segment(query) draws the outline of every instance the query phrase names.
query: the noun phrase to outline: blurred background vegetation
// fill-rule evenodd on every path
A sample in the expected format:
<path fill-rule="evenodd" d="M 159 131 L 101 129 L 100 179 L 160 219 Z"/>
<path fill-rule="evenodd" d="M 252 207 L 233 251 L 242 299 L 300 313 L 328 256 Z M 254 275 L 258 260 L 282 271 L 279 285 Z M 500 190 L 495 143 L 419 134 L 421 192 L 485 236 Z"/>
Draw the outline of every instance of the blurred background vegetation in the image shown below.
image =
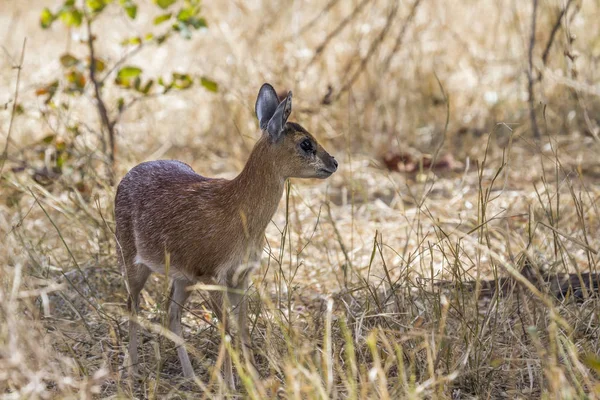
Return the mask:
<path fill-rule="evenodd" d="M 201 293 L 193 295 L 185 336 L 195 354 L 200 383 L 182 383 L 172 342 L 149 332 L 143 350 L 149 378 L 131 388 L 122 375 L 125 289 L 115 262 L 112 213 L 115 185 L 128 169 L 142 161 L 161 158 L 182 159 L 202 175 L 231 178 L 241 169 L 259 133 L 254 113 L 256 93 L 264 81 L 283 93 L 294 90 L 293 119 L 304 125 L 340 162 L 340 170 L 325 182 L 294 182 L 268 230 L 265 257 L 254 283 L 253 339 L 258 344 L 257 377 L 243 363 L 236 366 L 243 380 L 241 396 L 260 398 L 433 398 L 596 398 L 600 396 L 599 303 L 593 296 L 600 244 L 600 137 L 600 3 L 589 0 L 508 1 L 374 0 L 334 0 L 201 2 L 197 0 L 7 0 L 0 3 L 0 133 L 0 394 L 9 398 L 214 396 L 227 394 L 213 365 L 219 351 L 218 331 L 201 320 L 207 313 Z M 154 276 L 154 286 L 144 293 L 144 317 L 156 327 L 163 319 L 164 279 Z M 565 281 L 578 287 L 558 291 Z M 512 285 L 499 291 L 503 276 Z"/>

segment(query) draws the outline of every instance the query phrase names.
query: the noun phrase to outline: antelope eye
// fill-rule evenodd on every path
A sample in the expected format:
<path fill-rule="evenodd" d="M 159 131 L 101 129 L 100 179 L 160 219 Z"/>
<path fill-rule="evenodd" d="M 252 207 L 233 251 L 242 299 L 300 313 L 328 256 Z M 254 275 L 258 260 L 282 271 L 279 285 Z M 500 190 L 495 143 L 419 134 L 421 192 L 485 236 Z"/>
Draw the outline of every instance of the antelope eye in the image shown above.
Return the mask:
<path fill-rule="evenodd" d="M 302 141 L 300 145 L 301 149 L 305 151 L 306 152 L 310 152 L 313 150 L 313 146 L 310 140 L 308 139 L 306 139 Z"/>

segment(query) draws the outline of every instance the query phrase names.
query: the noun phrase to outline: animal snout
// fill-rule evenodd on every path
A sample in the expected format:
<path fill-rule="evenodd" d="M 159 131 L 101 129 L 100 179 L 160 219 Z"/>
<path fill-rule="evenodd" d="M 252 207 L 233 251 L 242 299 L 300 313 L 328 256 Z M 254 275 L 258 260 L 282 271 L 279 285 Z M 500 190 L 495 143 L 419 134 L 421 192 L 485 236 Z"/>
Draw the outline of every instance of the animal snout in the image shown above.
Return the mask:
<path fill-rule="evenodd" d="M 338 163 L 333 156 L 331 159 L 333 167 L 333 171 L 335 172 L 336 171 L 338 167 Z"/>

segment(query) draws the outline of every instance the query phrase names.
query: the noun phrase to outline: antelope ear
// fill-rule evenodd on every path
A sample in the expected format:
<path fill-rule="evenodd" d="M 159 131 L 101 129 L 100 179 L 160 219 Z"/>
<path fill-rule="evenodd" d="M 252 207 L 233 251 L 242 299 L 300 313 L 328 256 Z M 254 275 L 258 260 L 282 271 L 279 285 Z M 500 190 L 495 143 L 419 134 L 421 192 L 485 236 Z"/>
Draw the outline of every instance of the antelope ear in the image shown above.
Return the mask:
<path fill-rule="evenodd" d="M 277 109 L 279 102 L 277 94 L 273 87 L 269 84 L 265 82 L 260 89 L 258 94 L 255 106 L 255 112 L 257 116 L 261 130 L 266 130 L 269 122 L 273 116 Z"/>
<path fill-rule="evenodd" d="M 273 140 L 276 141 L 280 139 L 284 127 L 291 113 L 292 109 L 292 92 L 290 91 L 287 96 L 277 107 L 273 115 L 267 125 L 267 131 Z"/>

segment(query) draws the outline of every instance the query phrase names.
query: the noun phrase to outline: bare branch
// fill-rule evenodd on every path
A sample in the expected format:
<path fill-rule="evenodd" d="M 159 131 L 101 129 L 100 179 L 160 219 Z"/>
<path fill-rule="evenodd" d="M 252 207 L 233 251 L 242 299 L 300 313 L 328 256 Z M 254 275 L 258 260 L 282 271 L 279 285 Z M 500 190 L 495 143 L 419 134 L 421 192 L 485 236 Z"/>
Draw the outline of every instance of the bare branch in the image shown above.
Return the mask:
<path fill-rule="evenodd" d="M 384 60 L 383 65 L 382 73 L 386 73 L 390 65 L 392 59 L 399 49 L 405 36 L 407 29 L 415 14 L 422 0 L 415 0 L 413 4 L 409 14 L 406 18 L 402 27 L 397 37 L 391 52 L 389 53 L 388 57 Z"/>
<path fill-rule="evenodd" d="M 351 88 L 362 72 L 364 72 L 366 65 L 372 56 L 379 47 L 387 35 L 398 10 L 398 6 L 395 1 L 389 14 L 384 27 L 376 39 L 371 44 L 365 57 L 361 59 L 361 62 L 349 79 L 346 79 L 338 93 L 333 97 L 333 101 L 337 100 L 345 92 Z M 347 71 L 350 71 L 350 68 L 346 68 Z"/>
<path fill-rule="evenodd" d="M 301 35 L 311 28 L 312 28 L 312 26 L 316 24 L 320 18 L 327 14 L 330 10 L 332 8 L 340 1 L 338 0 L 330 0 L 322 10 L 310 21 L 299 30 L 299 35 Z"/>
<path fill-rule="evenodd" d="M 109 149 L 108 153 L 109 159 L 109 171 L 108 176 L 110 184 L 112 185 L 114 180 L 115 143 L 115 136 L 114 125 L 110 120 L 101 92 L 101 85 L 96 76 L 95 50 L 93 41 L 94 39 L 91 27 L 92 20 L 86 16 L 87 31 L 88 37 L 88 47 L 90 54 L 89 76 L 94 88 L 94 95 L 96 102 L 98 113 L 101 120 L 102 126 L 108 135 L 109 143 Z"/>
<path fill-rule="evenodd" d="M 17 69 L 17 77 L 15 86 L 14 99 L 10 120 L 5 143 L 4 149 L 0 158 L 0 176 L 1 176 L 6 160 L 8 156 L 8 148 L 14 120 L 18 103 L 18 99 L 20 79 L 22 69 L 24 60 L 27 38 L 24 38 L 21 53 L 19 64 L 12 68 Z"/>
<path fill-rule="evenodd" d="M 340 24 L 332 31 L 328 34 L 324 41 L 316 48 L 315 53 L 313 57 L 307 65 L 307 67 L 313 64 L 316 60 L 321 55 L 328 45 L 332 39 L 340 33 L 348 23 L 352 21 L 370 0 L 362 0 L 356 7 L 352 12 L 352 13 L 342 20 Z"/>
<path fill-rule="evenodd" d="M 542 56 L 542 60 L 544 65 L 546 65 L 548 56 L 556 34 L 561 25 L 561 22 L 564 16 L 568 11 L 569 7 L 573 0 L 568 0 L 565 6 L 558 15 L 556 20 L 554 24 L 549 38 Z"/>

